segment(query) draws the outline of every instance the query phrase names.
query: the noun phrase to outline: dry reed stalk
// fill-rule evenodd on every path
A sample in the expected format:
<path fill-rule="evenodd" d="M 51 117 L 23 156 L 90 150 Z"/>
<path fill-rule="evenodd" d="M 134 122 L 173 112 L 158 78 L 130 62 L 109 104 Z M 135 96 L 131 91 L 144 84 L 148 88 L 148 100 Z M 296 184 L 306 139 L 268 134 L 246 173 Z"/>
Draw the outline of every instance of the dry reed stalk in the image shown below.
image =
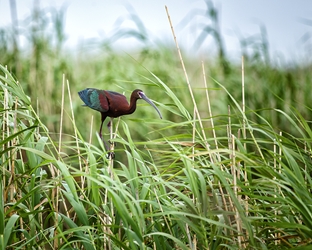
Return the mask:
<path fill-rule="evenodd" d="M 231 120 L 230 111 L 230 107 L 228 104 L 228 114 L 229 120 L 227 125 L 227 129 L 228 145 L 229 150 L 231 153 L 229 156 L 230 159 L 234 158 L 233 157 L 233 149 L 231 140 L 232 140 Z M 221 195 L 224 206 L 224 210 L 227 211 L 234 211 L 234 207 L 231 199 L 229 197 L 228 199 L 229 207 L 227 204 L 227 199 L 225 196 L 221 185 L 219 181 L 220 191 Z M 230 225 L 232 224 L 231 221 L 232 220 L 228 220 L 230 221 Z M 231 167 L 232 169 L 232 166 Z"/>
<path fill-rule="evenodd" d="M 240 176 L 241 169 L 240 168 L 240 164 L 239 160 L 236 164 L 236 150 L 235 141 L 235 137 L 232 133 L 231 137 L 232 145 L 231 144 L 232 152 L 232 160 L 231 169 L 233 177 L 233 189 L 235 196 L 240 204 L 241 202 L 241 195 L 239 195 L 240 190 L 238 185 L 237 184 L 237 180 Z M 235 214 L 235 218 L 237 229 L 238 235 L 237 239 L 238 241 L 239 249 L 245 249 L 246 247 L 244 243 L 242 242 L 245 242 L 243 234 L 242 220 L 241 220 L 239 212 L 237 208 L 232 205 L 234 208 Z"/>
<path fill-rule="evenodd" d="M 274 160 L 273 162 L 275 171 L 281 174 L 281 163 L 282 153 L 282 149 L 283 148 L 279 147 L 279 151 L 277 153 L 277 146 L 278 144 L 275 139 L 274 144 L 273 150 L 274 154 Z M 281 234 L 280 231 L 278 232 L 276 232 L 274 238 L 275 236 L 275 245 L 280 245 L 281 243 L 281 241 L 276 239 L 280 239 L 281 238 Z M 279 186 L 277 191 L 275 187 L 274 191 L 275 189 L 275 193 L 279 192 L 282 196 L 283 195 L 281 190 Z M 275 210 L 274 213 L 276 217 L 276 221 L 277 221 L 278 211 L 279 210 Z M 278 166 L 276 158 L 278 154 L 279 162 Z M 280 132 L 279 135 L 282 136 L 282 132 Z M 277 202 L 278 201 L 274 201 L 275 205 Z M 275 180 L 276 178 L 277 177 L 272 178 Z M 274 195 L 275 198 L 278 196 Z"/>
<path fill-rule="evenodd" d="M 79 144 L 77 130 L 74 113 L 72 102 L 70 87 L 68 79 L 66 82 L 67 84 L 67 88 L 69 100 L 70 107 L 71 111 L 72 121 L 74 129 L 74 134 L 76 142 L 77 151 L 78 155 L 79 169 L 82 173 L 83 172 L 81 156 Z M 81 176 L 81 187 L 80 187 L 83 193 L 85 184 L 85 176 Z"/>
<path fill-rule="evenodd" d="M 61 106 L 61 110 L 60 119 L 59 132 L 58 153 L 58 160 L 60 160 L 61 154 L 62 134 L 63 121 L 64 111 L 64 102 L 65 82 L 65 74 L 63 74 L 62 83 L 62 87 Z M 54 209 L 56 215 L 54 219 L 55 219 L 55 229 L 57 228 L 59 223 L 57 213 L 58 215 L 59 209 L 59 185 L 55 185 L 57 186 L 51 192 L 55 194 L 51 196 L 56 198 L 52 200 L 52 201 Z M 57 236 L 57 230 L 54 230 L 54 240 L 53 245 L 55 249 L 58 249 L 59 241 L 58 237 Z M 60 176 L 60 172 L 58 168 L 56 168 L 55 171 L 55 173 L 57 177 Z"/>
<path fill-rule="evenodd" d="M 274 138 L 273 152 L 274 156 L 273 163 L 273 167 L 275 171 L 278 171 L 277 162 L 277 158 L 276 160 L 277 154 L 277 144 L 275 139 Z M 276 192 L 277 194 L 276 186 L 274 189 L 274 198 L 276 198 L 277 197 Z M 277 221 L 277 210 L 276 211 L 275 209 L 274 214 L 276 218 L 275 218 Z M 277 241 L 279 240 L 275 240 L 275 245 L 279 245 L 281 243 Z M 276 231 L 275 234 L 274 238 L 276 239 L 278 238 L 278 234 Z M 274 175 L 273 180 L 277 179 L 276 178 Z M 277 201 L 274 201 L 274 203 L 277 203 Z"/>
<path fill-rule="evenodd" d="M 89 143 L 90 145 L 92 141 L 93 129 L 92 131 L 93 125 L 94 117 L 92 114 L 91 118 L 90 129 L 89 139 Z"/>
<path fill-rule="evenodd" d="M 206 95 L 208 111 L 209 113 L 210 121 L 212 129 L 213 136 L 215 144 L 215 148 L 218 149 L 218 145 L 216 133 L 214 125 L 214 123 L 213 119 L 211 106 L 210 101 L 209 93 L 207 83 L 205 70 L 204 63 L 202 60 L 202 71 L 204 83 Z M 221 158 L 219 154 L 217 154 L 218 160 L 220 163 L 221 159 Z"/>
<path fill-rule="evenodd" d="M 188 87 L 193 103 L 194 111 L 193 117 L 194 123 L 192 124 L 193 126 L 193 133 L 192 140 L 193 144 L 195 142 L 196 122 L 196 116 L 198 117 L 198 121 L 199 121 L 202 132 L 208 153 L 210 148 L 208 143 L 206 137 L 202 123 L 197 106 L 192 89 L 186 70 L 182 56 L 176 37 L 174 29 L 171 20 L 167 6 L 165 6 L 166 11 L 169 22 L 178 53 L 178 54 L 181 64 L 185 77 Z M 186 224 L 186 231 L 190 247 L 193 249 L 193 245 L 192 240 L 190 233 L 188 224 Z M 192 148 L 193 152 L 193 161 L 194 159 L 194 147 Z M 210 153 L 209 154 L 212 162 L 212 157 Z M 194 200 L 194 197 L 191 199 Z"/>
<path fill-rule="evenodd" d="M 7 88 L 4 88 L 4 102 L 3 100 L 4 106 L 4 110 L 5 110 L 4 114 L 4 118 L 5 122 L 3 122 L 3 141 L 4 139 L 4 138 L 9 137 L 10 133 L 9 132 L 9 104 L 9 100 Z M 3 187 L 6 187 L 6 178 L 5 169 L 3 169 Z M 9 201 L 8 200 L 7 194 L 8 190 L 7 189 L 4 193 L 4 204 Z M 12 162 L 8 161 L 8 167 L 7 171 L 10 172 L 11 167 L 11 163 Z M 8 149 L 10 147 L 10 143 L 8 140 L 7 145 Z M 8 158 L 10 158 L 10 151 L 7 152 Z M 5 78 L 8 79 L 7 73 L 6 75 L 5 73 Z M 5 149 L 5 145 L 3 145 L 3 150 Z M 5 162 L 5 158 L 3 158 L 3 162 Z M 5 86 L 7 86 L 7 83 L 5 83 Z M 3 157 L 5 157 L 4 155 L 3 153 Z M 6 131 L 6 136 L 5 134 Z M 7 70 L 7 67 L 6 68 Z"/>
<path fill-rule="evenodd" d="M 65 74 L 63 74 L 62 88 L 61 105 L 61 110 L 60 121 L 59 134 L 59 138 L 58 155 L 58 160 L 60 160 L 61 147 L 62 139 L 62 130 L 63 124 L 64 108 L 64 99 L 65 83 Z"/>
<path fill-rule="evenodd" d="M 228 143 L 228 147 L 231 153 L 232 149 L 233 151 L 232 144 L 232 133 L 231 118 L 231 112 L 230 105 L 228 105 L 228 120 L 227 131 Z M 232 154 L 231 155 L 230 153 L 229 158 L 232 159 Z"/>
<path fill-rule="evenodd" d="M 116 124 L 115 128 L 115 132 L 113 132 L 113 124 L 114 126 L 113 119 L 115 118 L 110 118 L 110 125 L 109 130 L 110 138 L 109 145 L 110 143 L 110 148 L 108 156 L 109 156 L 108 162 L 108 166 L 107 170 L 111 179 L 115 178 L 114 177 L 113 173 L 114 155 L 114 149 L 115 143 L 112 141 L 116 138 L 119 125 L 120 121 L 120 117 L 119 117 Z M 111 250 L 112 248 L 111 240 L 108 240 L 108 245 L 106 241 L 104 241 L 104 249 L 108 249 Z M 111 225 L 110 224 L 112 220 L 109 216 L 110 215 L 105 215 L 105 221 L 104 219 L 105 225 Z M 108 226 L 109 227 L 104 226 L 104 232 L 105 230 L 107 237 L 111 232 L 110 227 Z M 108 199 L 108 192 L 106 189 L 105 193 L 104 204 L 107 205 Z M 111 214 L 114 214 L 114 209 L 113 202 L 110 202 L 111 206 L 110 211 L 111 209 Z"/>
<path fill-rule="evenodd" d="M 14 186 L 18 184 L 16 183 L 15 185 L 15 165 L 16 149 L 13 149 L 12 152 L 10 160 L 11 162 L 11 174 L 10 179 L 8 184 L 10 185 L 10 200 L 11 202 L 15 201 L 14 194 L 16 193 L 17 189 L 18 188 Z M 18 100 L 16 96 L 15 105 L 15 110 L 13 120 L 13 134 L 17 133 L 16 132 L 17 122 L 17 112 Z M 12 148 L 15 148 L 16 142 L 16 138 L 15 136 L 12 140 L 11 145 Z"/>
<path fill-rule="evenodd" d="M 245 107 L 245 86 L 244 69 L 244 57 L 242 57 L 242 69 L 241 67 L 242 71 L 242 110 L 244 115 L 243 124 L 243 138 L 245 141 L 246 137 L 246 123 L 245 114 L 246 116 Z M 244 141 L 244 147 L 246 150 L 246 144 Z"/>
<path fill-rule="evenodd" d="M 245 94 L 245 86 L 244 67 L 244 58 L 242 55 L 242 63 L 241 67 L 242 75 L 242 103 L 243 121 L 243 129 L 242 131 L 244 143 L 243 144 L 245 151 L 247 150 L 246 140 L 247 136 L 246 131 L 246 113 Z M 248 183 L 247 170 L 245 165 L 244 162 L 242 162 L 244 174 L 244 180 L 245 186 L 248 186 Z M 245 205 L 245 212 L 247 216 L 249 210 L 248 203 L 249 198 L 246 194 L 244 201 Z"/>
<path fill-rule="evenodd" d="M 233 150 L 232 143 L 232 135 L 231 118 L 231 112 L 229 104 L 228 107 L 228 114 L 229 120 L 227 126 L 228 145 L 228 146 L 230 153 Z M 229 197 L 229 208 L 226 201 L 227 200 L 224 194 L 221 184 L 219 184 L 220 186 L 220 191 L 222 199 L 225 209 L 225 211 L 229 211 L 232 210 L 233 212 L 233 204 L 231 199 Z M 229 157 L 231 160 L 232 158 L 232 154 L 230 154 Z M 231 224 L 231 221 L 230 222 Z"/>
<path fill-rule="evenodd" d="M 111 178 L 113 179 L 113 169 L 114 159 L 113 161 L 114 155 L 114 146 L 113 137 L 114 139 L 113 132 L 113 118 L 110 118 L 110 128 L 109 126 L 110 140 L 109 142 L 110 146 L 109 156 L 108 165 L 108 172 Z M 112 219 L 111 219 L 108 214 L 106 217 L 106 225 L 108 225 L 111 223 Z M 111 209 L 111 213 L 113 216 L 114 212 L 114 207 L 113 202 L 110 202 Z M 111 240 L 108 240 L 108 249 L 110 250 L 112 249 Z M 110 227 L 105 227 L 105 230 L 107 234 L 108 236 L 110 232 Z M 105 198 L 107 199 L 108 196 L 107 189 L 106 192 Z M 104 243 L 106 246 L 106 241 Z"/>
<path fill-rule="evenodd" d="M 212 111 L 211 107 L 210 100 L 207 83 L 204 65 L 203 60 L 202 63 L 202 70 L 204 82 L 204 86 L 205 86 L 207 102 L 208 110 L 210 118 L 211 126 L 212 128 L 215 145 L 215 147 L 217 150 L 218 152 L 218 145 L 217 138 L 215 130 L 214 123 L 212 115 Z M 225 195 L 224 194 L 222 186 L 220 182 L 219 180 L 218 183 L 221 198 L 224 205 L 225 210 L 228 211 L 228 208 Z M 219 153 L 216 155 L 219 162 L 221 162 L 221 157 Z M 222 164 L 220 164 L 220 167 L 222 171 L 224 170 Z"/>
<path fill-rule="evenodd" d="M 195 107 L 193 110 L 193 117 L 194 117 L 193 121 L 192 138 L 192 145 L 195 145 L 196 129 L 196 116 Z M 195 153 L 195 146 L 193 146 L 192 149 L 192 160 L 194 163 Z"/>
<path fill-rule="evenodd" d="M 212 156 L 209 151 L 210 151 L 210 146 L 207 140 L 203 125 L 198 109 L 193 92 L 188 76 L 180 49 L 178 44 L 173 26 L 171 20 L 167 6 L 165 6 L 166 11 L 169 22 L 173 36 L 178 53 L 178 54 L 181 64 L 185 77 L 186 81 L 193 104 L 195 111 L 196 115 L 197 115 L 201 130 L 205 143 L 207 149 L 210 157 L 211 161 L 214 162 Z"/>
<path fill-rule="evenodd" d="M 233 191 L 236 198 L 237 196 L 237 183 L 235 163 L 236 158 L 235 147 L 235 139 L 233 134 L 231 134 L 229 138 L 229 149 L 231 153 L 230 156 L 231 161 L 232 159 L 231 166 L 231 174 L 233 177 Z M 239 215 L 236 208 L 232 202 L 231 206 L 232 210 L 235 214 L 235 222 L 236 220 L 237 230 L 238 228 Z M 241 246 L 241 243 L 239 237 L 237 238 L 238 240 L 239 246 Z"/>

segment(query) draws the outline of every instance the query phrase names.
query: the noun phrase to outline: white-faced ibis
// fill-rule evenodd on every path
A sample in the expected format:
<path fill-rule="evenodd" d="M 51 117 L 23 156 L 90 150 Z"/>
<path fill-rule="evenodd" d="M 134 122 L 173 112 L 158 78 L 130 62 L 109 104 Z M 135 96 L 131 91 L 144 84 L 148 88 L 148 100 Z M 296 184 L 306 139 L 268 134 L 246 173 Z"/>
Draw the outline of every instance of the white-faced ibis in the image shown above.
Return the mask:
<path fill-rule="evenodd" d="M 130 105 L 125 96 L 119 93 L 112 91 L 101 90 L 93 88 L 87 88 L 77 93 L 85 104 L 87 106 L 95 110 L 100 112 L 102 117 L 101 120 L 101 124 L 100 128 L 99 135 L 102 139 L 102 129 L 103 123 L 107 117 L 115 118 L 124 115 L 132 114 L 136 109 L 136 103 L 139 98 L 144 100 L 156 109 L 161 119 L 162 119 L 161 113 L 151 100 L 146 96 L 142 90 L 137 89 L 133 91 L 130 97 Z M 110 121 L 107 126 L 110 127 Z"/>

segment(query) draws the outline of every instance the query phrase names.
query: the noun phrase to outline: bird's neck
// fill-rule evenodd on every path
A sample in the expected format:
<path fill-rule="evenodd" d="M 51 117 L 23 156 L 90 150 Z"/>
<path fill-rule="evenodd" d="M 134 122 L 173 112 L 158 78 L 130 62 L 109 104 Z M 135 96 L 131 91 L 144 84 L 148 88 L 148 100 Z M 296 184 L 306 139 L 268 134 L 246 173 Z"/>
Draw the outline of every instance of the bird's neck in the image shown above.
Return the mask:
<path fill-rule="evenodd" d="M 130 103 L 129 108 L 127 112 L 127 114 L 132 114 L 136 109 L 136 103 L 138 99 L 133 95 L 131 95 L 130 99 Z"/>

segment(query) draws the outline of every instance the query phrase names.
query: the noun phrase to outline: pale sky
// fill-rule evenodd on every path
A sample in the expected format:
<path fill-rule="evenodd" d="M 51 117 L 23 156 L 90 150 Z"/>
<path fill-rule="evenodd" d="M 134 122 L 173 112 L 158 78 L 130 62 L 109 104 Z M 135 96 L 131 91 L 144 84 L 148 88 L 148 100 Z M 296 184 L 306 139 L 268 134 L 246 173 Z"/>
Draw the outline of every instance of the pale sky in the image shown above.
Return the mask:
<path fill-rule="evenodd" d="M 63 0 L 47 0 L 43 1 L 37 0 L 16 1 L 18 19 L 22 20 L 29 16 L 34 3 L 40 3 L 40 7 L 54 7 L 58 8 L 63 5 L 67 7 L 65 25 L 65 32 L 67 36 L 66 45 L 71 47 L 82 41 L 87 41 L 91 38 L 98 39 L 111 36 L 114 32 L 115 23 L 118 18 L 126 18 L 129 14 L 124 4 L 129 2 L 143 23 L 149 34 L 149 43 L 154 44 L 161 43 L 166 44 L 173 43 L 172 36 L 165 9 L 165 5 L 167 5 L 180 46 L 184 48 L 191 48 L 196 36 L 201 32 L 201 23 L 209 23 L 209 18 L 198 17 L 193 19 L 191 25 L 184 28 L 179 23 L 189 12 L 195 9 L 207 10 L 205 0 L 117 0 L 113 1 L 105 0 Z M 259 35 L 261 24 L 266 28 L 272 57 L 282 55 L 286 60 L 308 58 L 312 47 L 312 1 L 308 0 L 214 0 L 213 2 L 219 11 L 220 26 L 227 53 L 234 59 L 239 59 L 241 53 L 238 39 Z M 11 20 L 9 0 L 0 0 L 0 29 L 11 24 Z M 135 39 L 123 39 L 118 42 L 125 50 L 137 44 Z M 207 40 L 203 48 L 210 50 L 213 46 L 212 40 Z M 122 27 L 135 27 L 131 21 L 124 21 Z M 304 20 L 309 20 L 306 24 Z"/>

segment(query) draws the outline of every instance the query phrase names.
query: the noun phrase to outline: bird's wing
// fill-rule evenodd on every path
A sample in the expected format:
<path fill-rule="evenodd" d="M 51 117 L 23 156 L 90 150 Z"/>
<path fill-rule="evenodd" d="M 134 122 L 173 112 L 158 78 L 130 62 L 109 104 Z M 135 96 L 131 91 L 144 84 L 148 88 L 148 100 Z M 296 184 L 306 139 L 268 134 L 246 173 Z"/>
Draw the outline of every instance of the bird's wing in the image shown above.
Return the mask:
<path fill-rule="evenodd" d="M 105 94 L 105 91 L 91 88 L 87 88 L 79 92 L 78 93 L 81 99 L 82 99 L 86 106 L 90 107 L 91 108 L 100 112 L 107 112 L 109 109 L 109 104 L 107 98 Z"/>
<path fill-rule="evenodd" d="M 125 96 L 124 95 L 117 92 L 111 91 L 104 91 L 108 101 L 110 111 L 111 110 L 113 110 L 113 112 L 123 112 L 123 111 L 128 109 L 129 108 L 129 104 Z"/>

